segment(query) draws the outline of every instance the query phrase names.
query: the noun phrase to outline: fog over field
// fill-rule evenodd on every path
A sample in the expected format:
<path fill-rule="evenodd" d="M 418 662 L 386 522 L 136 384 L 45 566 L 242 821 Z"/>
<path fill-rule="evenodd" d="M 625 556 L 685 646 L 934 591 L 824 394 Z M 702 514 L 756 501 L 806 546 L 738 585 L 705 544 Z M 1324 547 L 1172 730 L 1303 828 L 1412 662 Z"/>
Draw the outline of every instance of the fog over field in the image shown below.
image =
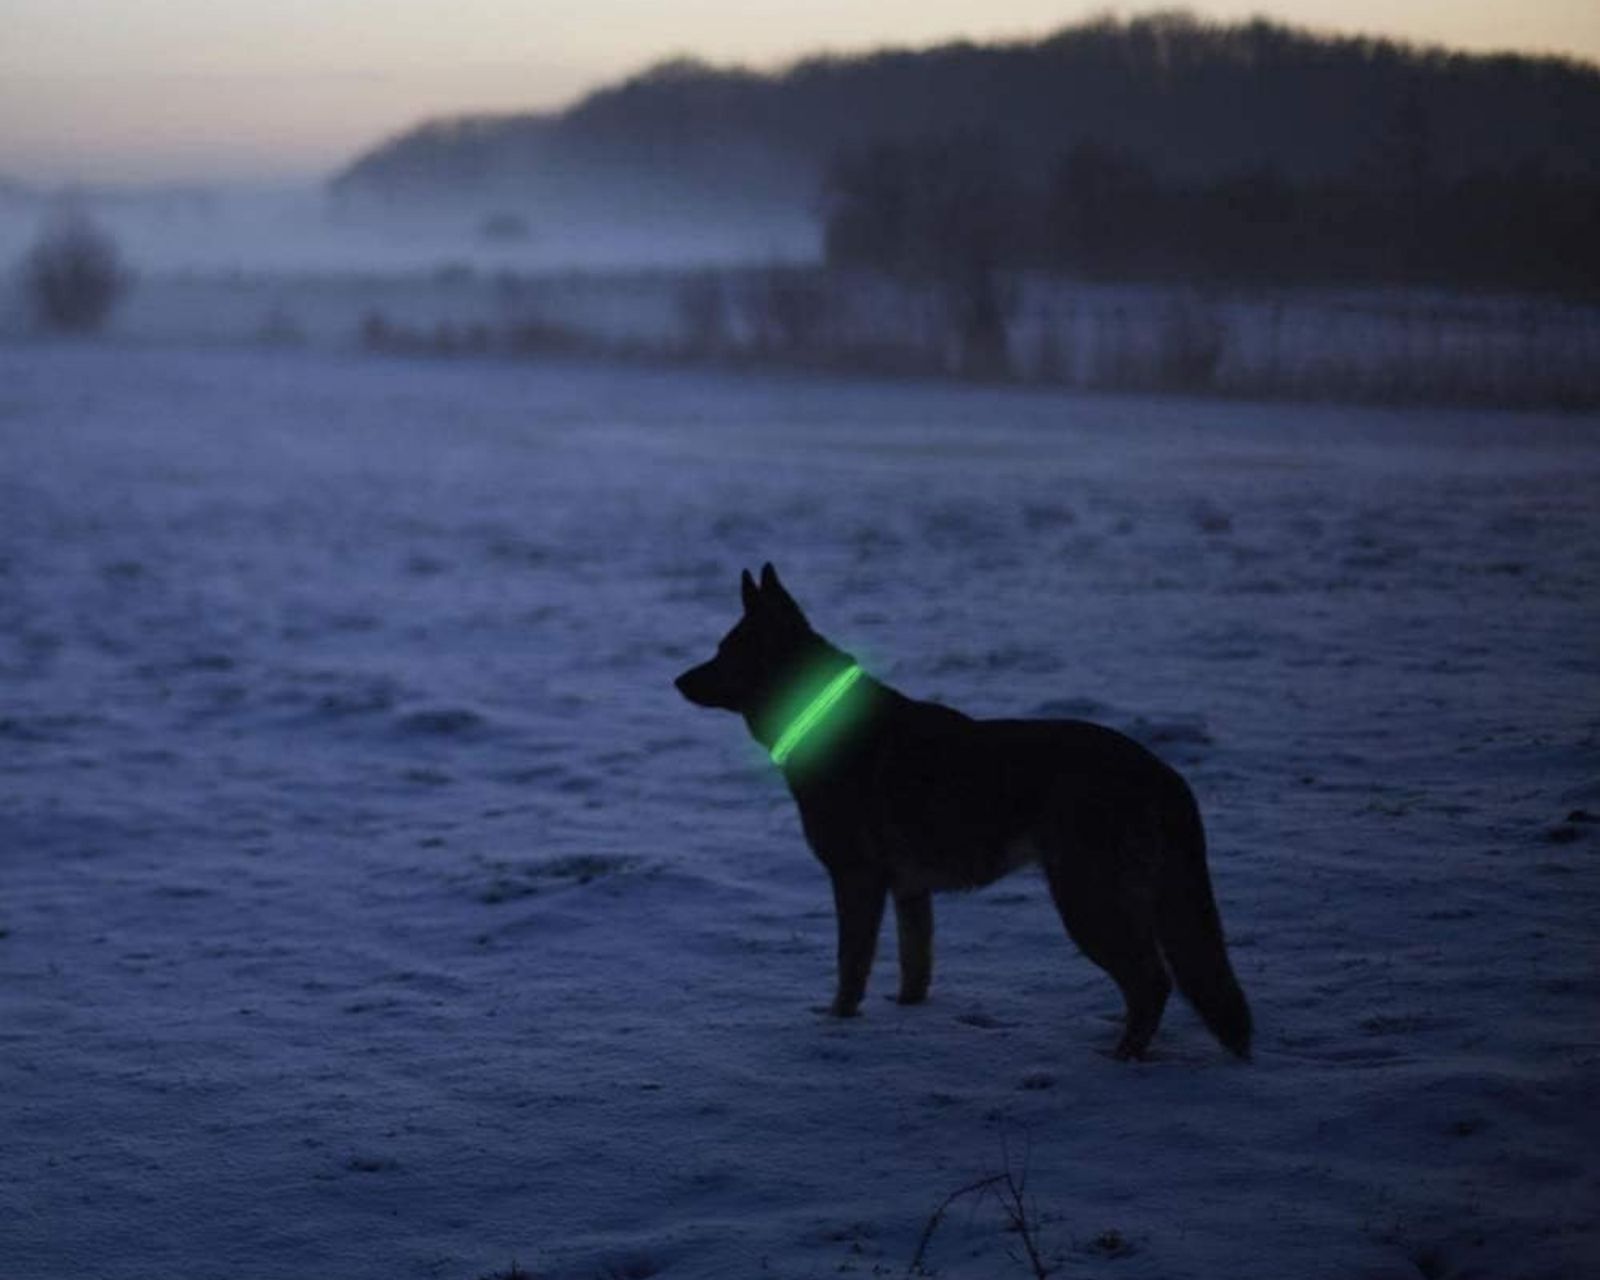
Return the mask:
<path fill-rule="evenodd" d="M 699 266 L 766 260 L 815 260 L 819 250 L 814 216 L 804 209 L 765 216 L 744 216 L 720 206 L 627 207 L 611 201 L 598 211 L 591 205 L 520 206 L 513 212 L 448 204 L 419 202 L 400 209 L 343 207 L 319 184 L 265 188 L 231 185 L 99 191 L 0 202 L 0 261 L 15 262 L 63 207 L 86 209 L 120 244 L 131 266 L 156 281 L 166 276 L 407 274 L 463 265 L 484 270 L 537 271 Z"/>

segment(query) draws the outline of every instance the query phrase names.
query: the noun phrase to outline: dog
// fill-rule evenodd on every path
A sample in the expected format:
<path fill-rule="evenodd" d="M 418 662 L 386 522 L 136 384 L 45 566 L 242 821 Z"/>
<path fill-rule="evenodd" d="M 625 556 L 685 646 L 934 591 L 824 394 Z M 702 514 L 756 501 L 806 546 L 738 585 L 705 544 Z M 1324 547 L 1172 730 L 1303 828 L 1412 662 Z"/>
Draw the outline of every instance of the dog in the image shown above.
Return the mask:
<path fill-rule="evenodd" d="M 1113 1053 L 1119 1060 L 1144 1057 L 1174 982 L 1224 1047 L 1248 1059 L 1252 1030 L 1250 1008 L 1232 970 L 1207 868 L 1205 838 L 1197 803 L 1183 777 L 1141 745 L 1115 730 L 1082 720 L 979 720 L 937 703 L 914 700 L 861 672 L 852 658 L 815 632 L 770 563 L 756 581 L 746 569 L 741 576 L 743 615 L 721 641 L 714 657 L 676 677 L 676 689 L 694 705 L 735 711 L 778 764 L 799 808 L 805 838 L 831 878 L 837 922 L 837 987 L 829 1011 L 840 1018 L 855 1015 L 863 999 L 886 904 L 893 899 L 899 944 L 901 1004 L 924 1001 L 932 976 L 933 892 L 981 887 L 1028 863 L 1040 863 L 1066 931 L 1082 952 L 1115 980 L 1126 1005 L 1124 1029 Z"/>

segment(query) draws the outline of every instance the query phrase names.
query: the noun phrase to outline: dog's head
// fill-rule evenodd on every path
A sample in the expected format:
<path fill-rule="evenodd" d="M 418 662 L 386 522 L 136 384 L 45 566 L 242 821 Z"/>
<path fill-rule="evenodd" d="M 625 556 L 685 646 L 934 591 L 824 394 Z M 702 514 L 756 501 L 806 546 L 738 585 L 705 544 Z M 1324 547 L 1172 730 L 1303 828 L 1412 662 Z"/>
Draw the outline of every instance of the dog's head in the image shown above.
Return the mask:
<path fill-rule="evenodd" d="M 825 660 L 832 648 L 816 634 L 770 563 L 763 566 L 759 583 L 745 570 L 740 580 L 744 614 L 720 642 L 714 657 L 678 676 L 674 684 L 684 697 L 696 705 L 735 711 L 756 726 L 806 673 Z"/>

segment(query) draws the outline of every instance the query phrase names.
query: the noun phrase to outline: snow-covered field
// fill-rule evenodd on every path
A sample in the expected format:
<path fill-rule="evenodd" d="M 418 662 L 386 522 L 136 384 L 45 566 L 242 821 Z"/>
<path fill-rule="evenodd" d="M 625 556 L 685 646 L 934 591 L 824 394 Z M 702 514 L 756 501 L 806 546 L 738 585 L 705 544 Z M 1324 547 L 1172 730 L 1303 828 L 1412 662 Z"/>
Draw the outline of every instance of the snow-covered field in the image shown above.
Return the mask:
<path fill-rule="evenodd" d="M 220 1277 L 469 1280 L 511 1269 L 558 1278 L 905 1275 L 930 1214 L 952 1190 L 1011 1165 L 1046 1259 L 1064 1277 L 1578 1278 L 1600 1273 L 1600 607 L 1600 424 L 1592 418 L 1359 411 L 481 362 L 409 364 L 329 353 L 0 346 L 0 1274 L 6 1280 Z M 904 690 L 989 714 L 1085 714 L 1142 734 L 1191 776 L 1210 823 L 1213 875 L 1259 1035 L 1253 1064 L 1234 1063 L 1175 1001 L 1146 1064 L 1111 1061 L 1120 1003 L 1109 981 L 1071 949 L 1033 873 L 940 905 L 934 997 L 920 1009 L 894 1006 L 892 929 L 865 1017 L 841 1024 L 815 1014 L 832 981 L 831 905 L 780 781 L 732 718 L 693 710 L 670 685 L 732 622 L 738 568 L 772 558 L 824 631 Z M 924 1251 L 927 1272 L 970 1279 L 1030 1274 L 994 1199 L 956 1200 Z"/>

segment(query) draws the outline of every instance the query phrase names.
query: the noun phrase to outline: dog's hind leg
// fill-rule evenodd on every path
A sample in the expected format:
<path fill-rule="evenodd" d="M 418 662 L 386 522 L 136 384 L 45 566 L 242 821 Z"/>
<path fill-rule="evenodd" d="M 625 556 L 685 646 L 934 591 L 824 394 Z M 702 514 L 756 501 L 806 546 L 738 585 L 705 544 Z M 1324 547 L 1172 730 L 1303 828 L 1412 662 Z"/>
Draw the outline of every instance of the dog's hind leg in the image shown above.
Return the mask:
<path fill-rule="evenodd" d="M 874 873 L 856 872 L 833 872 L 831 876 L 835 901 L 838 931 L 837 990 L 830 1012 L 837 1017 L 854 1016 L 863 997 L 874 956 L 888 891 L 887 882 Z"/>
<path fill-rule="evenodd" d="M 1125 1029 L 1113 1054 L 1121 1060 L 1142 1058 L 1158 1026 L 1172 986 L 1157 943 L 1152 909 L 1117 876 L 1113 858 L 1080 851 L 1047 860 L 1045 868 L 1054 902 L 1070 937 L 1087 957 L 1110 975 L 1118 985 L 1126 1005 Z"/>
<path fill-rule="evenodd" d="M 897 927 L 900 973 L 899 1004 L 915 1004 L 924 1001 L 931 980 L 933 927 L 931 896 L 928 892 L 912 893 L 897 893 L 894 897 Z"/>

